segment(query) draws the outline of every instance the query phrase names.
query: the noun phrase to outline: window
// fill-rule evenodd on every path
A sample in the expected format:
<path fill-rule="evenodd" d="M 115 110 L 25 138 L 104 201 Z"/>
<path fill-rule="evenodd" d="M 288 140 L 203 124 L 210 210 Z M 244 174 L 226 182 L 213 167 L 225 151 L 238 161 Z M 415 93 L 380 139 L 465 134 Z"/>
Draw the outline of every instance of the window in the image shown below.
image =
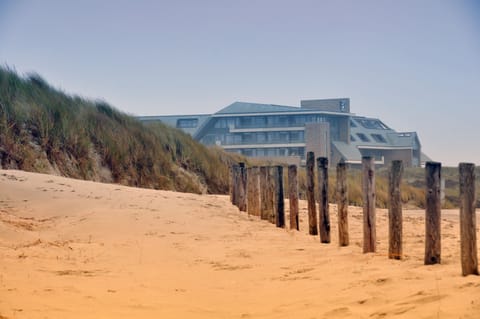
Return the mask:
<path fill-rule="evenodd" d="M 399 132 L 398 137 L 409 137 L 412 135 L 409 133 L 400 133 Z"/>
<path fill-rule="evenodd" d="M 387 143 L 386 139 L 381 135 L 379 134 L 371 134 L 372 138 L 378 143 Z"/>
<path fill-rule="evenodd" d="M 246 133 L 242 134 L 242 142 L 245 143 L 250 143 L 254 142 L 254 135 L 251 133 Z"/>
<path fill-rule="evenodd" d="M 357 127 L 357 126 L 353 120 L 351 118 L 350 122 L 350 126 L 353 127 Z"/>
<path fill-rule="evenodd" d="M 266 138 L 266 134 L 261 132 L 257 133 L 256 132 L 257 142 L 260 143 L 265 143 L 267 139 Z"/>
<path fill-rule="evenodd" d="M 297 131 L 294 131 L 290 132 L 290 141 L 293 142 L 301 142 L 303 137 L 300 133 L 304 133 L 303 132 Z"/>
<path fill-rule="evenodd" d="M 179 119 L 178 118 L 176 127 L 179 128 L 194 128 L 198 126 L 198 119 L 192 118 L 187 118 L 185 119 Z"/>
<path fill-rule="evenodd" d="M 253 118 L 251 117 L 243 117 L 241 118 L 240 119 L 240 125 L 241 127 L 245 127 L 249 128 L 253 126 Z"/>
<path fill-rule="evenodd" d="M 352 135 L 350 135 L 350 141 L 355 142 L 356 140 L 354 136 Z"/>
<path fill-rule="evenodd" d="M 266 117 L 255 117 L 254 119 L 254 123 L 255 127 L 265 127 L 267 122 L 267 121 Z"/>
<path fill-rule="evenodd" d="M 224 119 L 221 119 L 217 120 L 217 121 L 214 126 L 216 128 L 226 128 L 227 126 L 226 120 Z"/>
<path fill-rule="evenodd" d="M 355 134 L 359 137 L 362 142 L 370 142 L 370 140 L 365 134 L 361 133 L 360 133 Z"/>
<path fill-rule="evenodd" d="M 368 119 L 360 118 L 356 118 L 356 122 L 360 123 L 364 128 L 371 129 L 383 130 L 387 130 L 389 129 L 384 123 L 379 120 L 375 119 Z"/>

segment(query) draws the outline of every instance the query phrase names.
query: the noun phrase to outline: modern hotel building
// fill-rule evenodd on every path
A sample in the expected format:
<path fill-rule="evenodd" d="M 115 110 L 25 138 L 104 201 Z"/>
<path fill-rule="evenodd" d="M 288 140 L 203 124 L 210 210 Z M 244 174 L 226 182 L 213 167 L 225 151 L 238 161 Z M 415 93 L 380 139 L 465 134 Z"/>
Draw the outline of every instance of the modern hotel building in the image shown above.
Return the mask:
<path fill-rule="evenodd" d="M 328 157 L 330 163 L 334 165 L 341 161 L 354 165 L 361 163 L 362 156 L 373 156 L 377 164 L 386 164 L 396 159 L 403 160 L 406 166 L 420 166 L 423 162 L 420 142 L 416 132 L 397 132 L 376 118 L 358 116 L 350 112 L 350 101 L 347 97 L 336 99 L 302 100 L 300 107 L 252 103 L 236 102 L 211 115 L 146 116 L 138 118 L 144 122 L 159 121 L 183 130 L 205 145 L 217 145 L 230 152 L 236 152 L 249 157 L 259 157 L 291 163 L 304 164 L 306 153 L 313 150 L 316 157 Z"/>

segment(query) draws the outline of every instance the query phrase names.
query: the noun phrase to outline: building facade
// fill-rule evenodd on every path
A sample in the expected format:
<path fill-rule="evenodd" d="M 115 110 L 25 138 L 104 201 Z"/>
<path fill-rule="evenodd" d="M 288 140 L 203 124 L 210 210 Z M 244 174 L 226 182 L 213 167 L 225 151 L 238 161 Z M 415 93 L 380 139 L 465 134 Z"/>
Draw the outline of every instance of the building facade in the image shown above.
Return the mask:
<path fill-rule="evenodd" d="M 420 166 L 422 162 L 421 144 L 416 132 L 396 132 L 378 119 L 358 116 L 350 112 L 350 101 L 347 97 L 338 99 L 302 100 L 300 107 L 239 102 L 235 102 L 214 114 L 208 115 L 160 116 L 146 116 L 138 118 L 144 122 L 159 121 L 183 130 L 205 145 L 217 145 L 230 152 L 235 152 L 250 157 L 259 157 L 291 163 L 304 164 L 306 153 L 312 150 L 316 156 L 328 157 L 331 164 L 335 164 L 341 161 L 354 165 L 360 164 L 362 156 L 373 156 L 377 164 L 385 165 L 396 159 L 403 160 L 406 166 Z"/>

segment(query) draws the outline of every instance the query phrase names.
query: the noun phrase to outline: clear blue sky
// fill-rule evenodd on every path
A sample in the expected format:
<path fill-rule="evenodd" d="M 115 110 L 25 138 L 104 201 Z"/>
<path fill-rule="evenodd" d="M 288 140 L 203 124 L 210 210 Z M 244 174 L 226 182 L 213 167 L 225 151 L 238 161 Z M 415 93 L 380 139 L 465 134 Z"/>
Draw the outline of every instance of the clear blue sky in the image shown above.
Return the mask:
<path fill-rule="evenodd" d="M 459 161 L 480 162 L 480 0 L 412 0 L 346 1 L 218 0 L 124 1 L 0 0 L 0 63 L 13 67 L 21 74 L 33 71 L 38 73 L 53 85 L 67 92 L 91 98 L 102 98 L 121 110 L 134 115 L 212 113 L 235 101 L 244 101 L 298 106 L 301 99 L 350 97 L 352 112 L 359 115 L 379 117 L 388 125 L 400 131 L 418 131 L 425 154 L 447 165 L 457 165 Z"/>

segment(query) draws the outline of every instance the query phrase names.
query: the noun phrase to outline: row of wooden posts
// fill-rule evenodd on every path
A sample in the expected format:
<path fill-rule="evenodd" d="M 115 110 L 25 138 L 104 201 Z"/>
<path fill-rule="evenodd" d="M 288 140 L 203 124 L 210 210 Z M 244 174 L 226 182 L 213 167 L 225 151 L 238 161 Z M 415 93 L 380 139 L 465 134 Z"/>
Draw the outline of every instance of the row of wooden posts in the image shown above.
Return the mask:
<path fill-rule="evenodd" d="M 245 163 L 240 163 L 231 168 L 230 195 L 232 203 L 242 211 L 269 221 L 279 227 L 285 228 L 284 188 L 283 183 L 283 166 L 262 166 L 246 167 Z M 459 167 L 460 179 L 460 225 L 462 275 L 478 274 L 475 203 L 475 165 L 470 163 L 461 163 Z M 323 157 L 316 158 L 319 209 L 318 222 L 315 195 L 315 157 L 313 152 L 308 152 L 306 160 L 306 176 L 309 235 L 319 235 L 321 243 L 331 243 L 328 195 L 328 159 Z M 425 167 L 426 185 L 425 234 L 425 254 L 424 263 L 427 265 L 441 263 L 441 162 L 427 162 Z M 392 259 L 401 259 L 403 254 L 402 247 L 402 208 L 400 187 L 403 173 L 403 161 L 396 160 L 391 163 L 389 174 L 389 197 L 388 201 L 389 237 L 388 257 Z M 375 166 L 373 157 L 362 157 L 363 226 L 363 253 L 376 252 L 375 178 Z M 339 246 L 349 246 L 348 215 L 347 163 L 338 163 L 336 167 L 337 181 L 338 228 Z M 297 165 L 288 165 L 288 194 L 290 213 L 290 229 L 299 230 Z"/>

